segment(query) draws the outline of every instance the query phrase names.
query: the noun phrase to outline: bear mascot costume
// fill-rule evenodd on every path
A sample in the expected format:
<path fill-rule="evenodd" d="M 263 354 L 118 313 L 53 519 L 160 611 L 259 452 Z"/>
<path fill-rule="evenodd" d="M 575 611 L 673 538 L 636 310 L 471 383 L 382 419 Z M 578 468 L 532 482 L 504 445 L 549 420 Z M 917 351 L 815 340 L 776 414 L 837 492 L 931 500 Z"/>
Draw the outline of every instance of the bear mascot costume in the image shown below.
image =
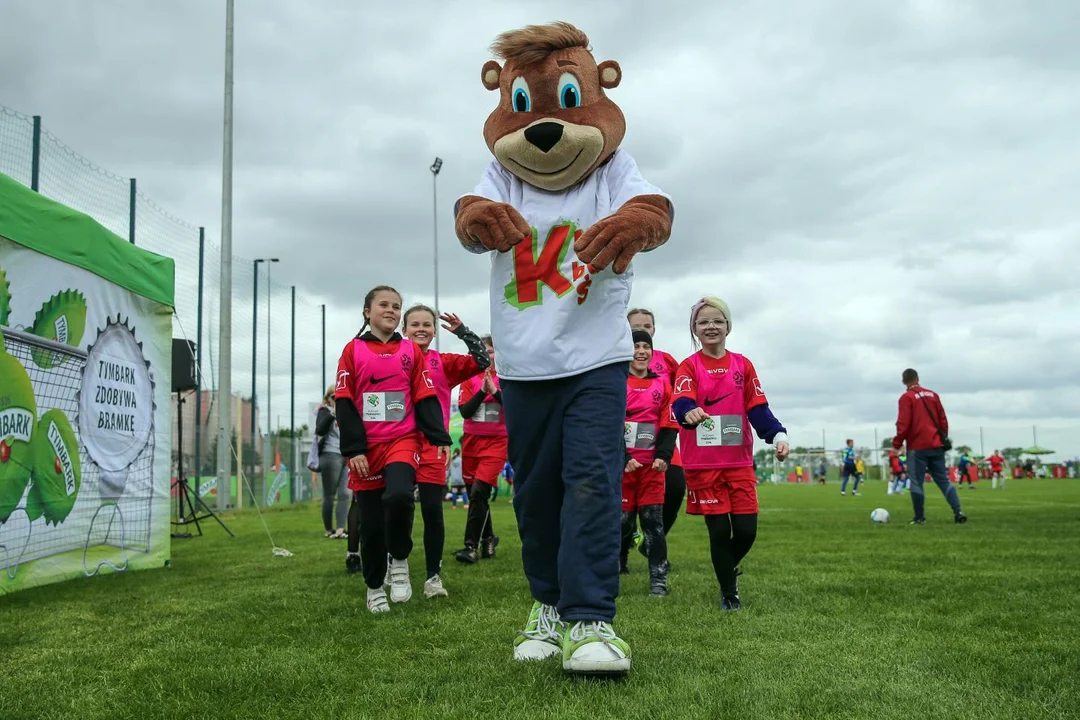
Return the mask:
<path fill-rule="evenodd" d="M 620 533 L 626 387 L 633 345 L 626 314 L 632 288 L 632 257 L 663 245 L 670 236 L 674 210 L 669 197 L 642 177 L 633 159 L 619 147 L 625 132 L 624 115 L 604 91 L 618 87 L 622 73 L 616 61 L 595 62 L 587 36 L 573 25 L 561 22 L 504 32 L 491 48 L 504 65 L 491 59 L 482 66 L 481 79 L 486 89 L 499 92 L 499 103 L 484 124 L 484 138 L 495 159 L 485 169 L 473 193 L 460 197 L 454 205 L 456 234 L 467 251 L 491 254 L 490 313 L 494 345 L 499 348 L 499 371 L 508 436 L 508 459 L 515 472 L 514 504 L 522 546 L 523 566 L 534 600 L 525 628 L 514 641 L 514 659 L 535 660 L 561 655 L 564 670 L 578 674 L 625 674 L 631 665 L 631 648 L 612 628 L 619 586 Z"/>

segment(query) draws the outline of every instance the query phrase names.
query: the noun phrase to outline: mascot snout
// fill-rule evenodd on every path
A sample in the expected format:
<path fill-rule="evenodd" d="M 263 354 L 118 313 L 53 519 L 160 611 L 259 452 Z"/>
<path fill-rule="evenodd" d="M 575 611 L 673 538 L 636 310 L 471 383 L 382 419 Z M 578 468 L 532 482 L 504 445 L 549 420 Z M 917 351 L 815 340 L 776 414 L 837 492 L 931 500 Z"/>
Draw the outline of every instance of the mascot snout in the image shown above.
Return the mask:
<path fill-rule="evenodd" d="M 503 165 L 512 168 L 514 173 L 531 184 L 549 191 L 559 191 L 574 185 L 599 158 L 604 149 L 605 140 L 601 129 L 592 126 L 576 124 L 549 117 L 540 119 L 516 131 L 503 136 L 493 144 L 493 153 Z"/>

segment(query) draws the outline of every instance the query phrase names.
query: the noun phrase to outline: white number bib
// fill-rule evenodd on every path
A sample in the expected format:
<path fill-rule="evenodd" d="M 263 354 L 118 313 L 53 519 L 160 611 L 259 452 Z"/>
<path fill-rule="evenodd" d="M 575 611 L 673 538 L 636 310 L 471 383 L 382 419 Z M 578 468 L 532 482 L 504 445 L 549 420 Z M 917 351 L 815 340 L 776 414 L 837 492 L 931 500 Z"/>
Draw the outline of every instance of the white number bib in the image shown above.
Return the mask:
<path fill-rule="evenodd" d="M 624 443 L 626 448 L 648 449 L 654 447 L 656 438 L 656 425 L 652 423 L 642 423 L 630 421 L 624 422 Z"/>
<path fill-rule="evenodd" d="M 499 423 L 501 407 L 497 402 L 493 403 L 486 402 L 481 404 L 476 414 L 474 415 L 473 420 L 477 422 L 490 423 Z"/>
<path fill-rule="evenodd" d="M 738 446 L 743 444 L 743 420 L 741 415 L 721 415 L 719 416 L 711 416 L 696 427 L 696 442 L 699 447 Z"/>
<path fill-rule="evenodd" d="M 392 422 L 404 420 L 405 416 L 405 392 L 369 392 L 364 394 L 363 401 L 362 419 L 367 422 Z"/>

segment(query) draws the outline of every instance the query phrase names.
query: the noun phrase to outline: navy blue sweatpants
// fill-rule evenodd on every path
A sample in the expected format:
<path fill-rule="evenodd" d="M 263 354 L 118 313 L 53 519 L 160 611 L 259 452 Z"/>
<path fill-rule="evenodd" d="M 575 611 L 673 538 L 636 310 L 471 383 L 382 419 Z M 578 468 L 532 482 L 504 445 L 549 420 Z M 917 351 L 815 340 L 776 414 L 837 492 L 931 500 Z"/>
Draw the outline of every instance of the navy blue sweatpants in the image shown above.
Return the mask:
<path fill-rule="evenodd" d="M 515 472 L 514 505 L 522 548 L 523 567 L 534 599 L 557 608 L 563 621 L 614 621 L 615 600 L 618 594 L 622 480 L 628 363 L 620 362 L 567 378 L 539 381 L 500 381 L 508 434 L 508 459 Z"/>

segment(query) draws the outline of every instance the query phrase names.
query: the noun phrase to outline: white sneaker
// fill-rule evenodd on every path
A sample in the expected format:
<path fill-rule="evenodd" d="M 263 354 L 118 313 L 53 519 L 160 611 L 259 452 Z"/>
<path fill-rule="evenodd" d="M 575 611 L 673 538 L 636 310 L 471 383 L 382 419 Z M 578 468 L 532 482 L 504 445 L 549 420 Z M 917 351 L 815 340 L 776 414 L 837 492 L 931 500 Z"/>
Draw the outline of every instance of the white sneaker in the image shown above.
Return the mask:
<path fill-rule="evenodd" d="M 381 588 L 375 589 L 369 588 L 367 592 L 367 608 L 372 614 L 389 613 L 389 607 L 385 591 Z"/>
<path fill-rule="evenodd" d="M 631 653 L 629 645 L 617 635 L 609 623 L 590 621 L 575 623 L 565 634 L 562 642 L 563 660 L 563 669 L 571 673 L 590 674 L 625 674 L 631 668 Z"/>
<path fill-rule="evenodd" d="M 408 564 L 407 559 L 403 560 L 391 559 L 388 569 L 388 576 L 390 588 L 390 599 L 392 602 L 401 603 L 407 602 L 412 596 L 412 590 L 410 582 Z"/>
<path fill-rule="evenodd" d="M 448 593 L 442 583 L 440 575 L 436 574 L 425 581 L 424 592 L 425 597 L 429 599 L 437 597 L 447 597 Z"/>
<path fill-rule="evenodd" d="M 525 630 L 520 631 L 514 641 L 513 658 L 520 661 L 541 660 L 560 654 L 562 650 L 561 641 L 567 625 L 560 621 L 556 608 L 534 601 Z"/>

